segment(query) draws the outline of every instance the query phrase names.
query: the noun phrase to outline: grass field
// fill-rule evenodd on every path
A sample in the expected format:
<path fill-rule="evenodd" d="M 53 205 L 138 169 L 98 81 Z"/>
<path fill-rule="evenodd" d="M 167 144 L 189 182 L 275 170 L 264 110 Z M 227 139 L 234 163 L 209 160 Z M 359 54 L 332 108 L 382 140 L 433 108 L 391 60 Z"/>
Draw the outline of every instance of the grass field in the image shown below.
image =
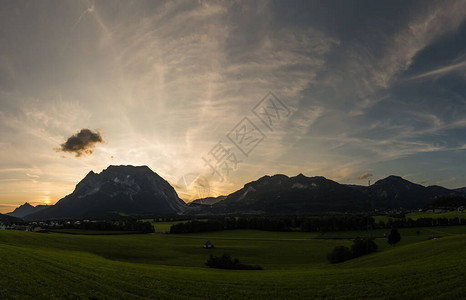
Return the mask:
<path fill-rule="evenodd" d="M 174 224 L 186 222 L 188 221 L 174 221 L 172 222 L 153 222 L 154 229 L 156 233 L 169 233 L 170 231 L 171 226 Z"/>
<path fill-rule="evenodd" d="M 466 219 L 466 212 L 454 211 L 450 211 L 441 213 L 427 212 L 417 212 L 406 214 L 406 218 L 410 218 L 411 219 L 416 220 L 420 218 L 443 218 L 454 219 L 452 218 Z"/>
<path fill-rule="evenodd" d="M 409 213 L 405 215 L 406 219 L 409 219 L 416 220 L 420 218 L 432 218 L 436 219 L 439 218 L 443 218 L 452 219 L 457 217 L 460 219 L 466 219 L 466 212 L 454 211 L 450 211 L 441 213 L 427 212 L 417 212 Z M 387 223 L 390 219 L 394 221 L 397 218 L 392 218 L 388 216 L 384 215 L 379 215 L 381 216 L 373 216 L 374 219 L 377 224 L 380 221 Z"/>
<path fill-rule="evenodd" d="M 189 221 L 190 220 L 186 220 L 184 221 L 180 221 L 162 222 L 152 222 L 154 229 L 156 233 L 169 233 L 172 225 L 180 223 L 185 223 Z M 207 219 L 196 219 L 199 221 L 204 221 Z M 141 220 L 144 221 L 152 221 L 150 220 Z"/>
<path fill-rule="evenodd" d="M 121 231 L 105 230 L 101 230 L 81 229 L 51 229 L 47 230 L 50 232 L 57 233 L 71 234 L 84 235 L 113 235 L 132 234 L 136 234 L 141 232 L 129 231 Z"/>
<path fill-rule="evenodd" d="M 382 248 L 379 252 L 335 265 L 330 265 L 325 258 L 327 253 L 337 245 L 350 245 L 352 241 L 330 239 L 334 237 L 350 238 L 356 235 L 362 236 L 364 232 L 352 232 L 327 234 L 287 233 L 240 230 L 184 235 L 151 234 L 123 235 L 74 235 L 54 233 L 42 234 L 14 231 L 0 231 L 0 299 L 210 299 L 369 299 L 463 299 L 466 292 L 465 280 L 466 260 L 464 253 L 466 246 L 466 226 L 401 230 L 402 238 L 401 244 L 391 248 L 382 238 L 376 241 Z M 236 271 L 209 269 L 203 265 L 209 254 L 219 254 L 227 253 L 247 264 L 258 264 L 265 268 L 261 271 Z M 207 238 L 217 246 L 212 250 L 203 249 L 202 245 Z M 430 239 L 435 235 L 443 238 Z"/>

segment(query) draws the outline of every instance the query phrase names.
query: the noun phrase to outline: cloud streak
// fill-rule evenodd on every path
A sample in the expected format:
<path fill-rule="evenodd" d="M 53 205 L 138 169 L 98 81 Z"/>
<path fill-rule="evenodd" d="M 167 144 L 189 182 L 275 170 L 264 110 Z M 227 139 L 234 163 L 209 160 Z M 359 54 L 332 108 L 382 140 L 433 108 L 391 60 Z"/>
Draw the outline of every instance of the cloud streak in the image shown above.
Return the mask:
<path fill-rule="evenodd" d="M 432 77 L 441 75 L 455 71 L 459 71 L 463 70 L 464 73 L 466 70 L 466 61 L 464 61 L 446 66 L 421 74 L 408 78 L 408 80 L 412 80 L 424 78 L 428 77 Z"/>

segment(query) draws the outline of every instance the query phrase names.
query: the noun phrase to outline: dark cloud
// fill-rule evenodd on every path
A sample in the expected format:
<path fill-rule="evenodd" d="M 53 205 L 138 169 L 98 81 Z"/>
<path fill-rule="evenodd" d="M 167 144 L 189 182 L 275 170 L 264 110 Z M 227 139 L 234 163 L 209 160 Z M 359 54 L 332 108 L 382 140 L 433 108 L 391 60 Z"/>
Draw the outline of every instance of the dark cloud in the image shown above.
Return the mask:
<path fill-rule="evenodd" d="M 366 173 L 359 175 L 357 178 L 360 180 L 366 179 L 374 175 L 370 174 L 372 173 Z"/>
<path fill-rule="evenodd" d="M 104 142 L 102 137 L 99 131 L 93 131 L 89 129 L 82 129 L 77 133 L 68 138 L 66 142 L 60 145 L 60 148 L 56 149 L 58 153 L 59 152 L 65 152 L 74 153 L 77 158 L 83 155 L 88 155 L 92 154 L 95 144 Z"/>

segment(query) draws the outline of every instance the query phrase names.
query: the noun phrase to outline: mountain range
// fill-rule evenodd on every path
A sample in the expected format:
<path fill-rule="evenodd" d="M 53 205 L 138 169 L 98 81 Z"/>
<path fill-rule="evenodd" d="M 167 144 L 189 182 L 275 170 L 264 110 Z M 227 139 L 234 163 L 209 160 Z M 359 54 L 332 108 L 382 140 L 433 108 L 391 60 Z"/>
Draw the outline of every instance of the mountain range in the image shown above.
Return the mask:
<path fill-rule="evenodd" d="M 27 203 L 8 214 L 12 216 L 19 216 L 27 220 L 67 219 L 76 218 L 105 217 L 127 215 L 199 214 L 309 214 L 333 212 L 361 212 L 400 209 L 412 210 L 424 207 L 436 199 L 443 196 L 466 197 L 466 188 L 448 189 L 438 186 L 422 186 L 393 175 L 378 181 L 369 187 L 367 186 L 341 184 L 323 177 L 307 177 L 302 174 L 292 177 L 279 174 L 271 176 L 264 176 L 255 181 L 247 183 L 244 187 L 226 196 L 214 197 L 195 200 L 188 205 L 180 199 L 172 186 L 166 181 L 146 166 L 111 166 L 97 174 L 92 171 L 78 183 L 74 191 L 52 206 L 35 208 Z"/>
<path fill-rule="evenodd" d="M 284 214 L 337 212 L 360 212 L 378 210 L 405 209 L 411 210 L 421 208 L 430 203 L 437 198 L 443 196 L 466 196 L 464 189 L 451 190 L 438 186 L 424 186 L 410 182 L 398 176 L 390 176 L 377 182 L 371 186 L 349 185 L 341 184 L 323 177 L 307 177 L 301 174 L 294 177 L 280 175 L 265 176 L 253 182 L 248 183 L 241 189 L 227 196 L 226 199 L 205 209 L 205 212 L 210 212 L 216 214 L 241 213 L 261 213 Z"/>
<path fill-rule="evenodd" d="M 18 207 L 12 212 L 7 213 L 7 215 L 19 218 L 23 218 L 28 215 L 30 215 L 37 212 L 49 207 L 49 205 L 40 205 L 34 206 L 26 202 L 26 203 Z"/>
<path fill-rule="evenodd" d="M 188 205 L 192 206 L 199 205 L 212 205 L 224 200 L 228 197 L 226 196 L 220 196 L 216 197 L 209 197 L 197 199 L 193 201 L 188 203 Z"/>

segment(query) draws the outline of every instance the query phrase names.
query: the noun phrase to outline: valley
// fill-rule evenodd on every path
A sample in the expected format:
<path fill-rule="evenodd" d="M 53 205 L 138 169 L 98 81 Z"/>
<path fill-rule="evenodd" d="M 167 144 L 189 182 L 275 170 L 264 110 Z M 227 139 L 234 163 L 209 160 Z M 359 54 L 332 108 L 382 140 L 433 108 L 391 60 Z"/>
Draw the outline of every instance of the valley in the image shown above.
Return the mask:
<path fill-rule="evenodd" d="M 295 298 L 359 299 L 363 298 L 380 299 L 394 298 L 401 299 L 417 298 L 430 299 L 459 299 L 466 292 L 464 286 L 466 262 L 462 254 L 466 245 L 466 226 L 439 228 L 420 228 L 421 235 L 417 235 L 413 229 L 400 230 L 403 242 L 393 247 L 389 246 L 384 239 L 375 239 L 381 249 L 375 253 L 335 265 L 329 264 L 325 256 L 336 245 L 350 245 L 350 239 L 365 232 L 351 232 L 334 234 L 270 232 L 246 230 L 216 232 L 178 236 L 167 234 L 137 234 L 133 235 L 91 236 L 59 234 L 55 233 L 43 234 L 13 231 L 0 231 L 0 248 L 2 252 L 0 273 L 3 283 L 0 290 L 0 296 L 5 299 L 34 299 L 38 294 L 42 298 L 153 299 L 254 299 L 270 298 L 274 299 Z M 265 270 L 247 271 L 209 269 L 203 265 L 209 254 L 228 253 L 246 263 L 261 265 Z M 207 238 L 216 246 L 212 249 L 201 248 Z M 14 284 L 20 280 L 28 284 Z M 434 235 L 441 238 L 431 239 Z"/>

